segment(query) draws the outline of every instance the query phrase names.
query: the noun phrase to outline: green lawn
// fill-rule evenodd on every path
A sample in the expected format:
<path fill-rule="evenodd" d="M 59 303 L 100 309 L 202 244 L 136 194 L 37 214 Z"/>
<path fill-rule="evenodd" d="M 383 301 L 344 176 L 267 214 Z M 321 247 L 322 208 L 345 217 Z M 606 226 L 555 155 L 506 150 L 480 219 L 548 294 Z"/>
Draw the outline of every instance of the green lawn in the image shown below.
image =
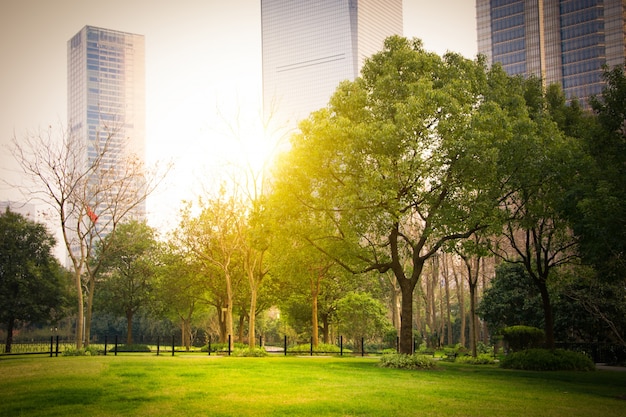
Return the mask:
<path fill-rule="evenodd" d="M 437 371 L 411 371 L 380 368 L 376 359 L 363 358 L 291 357 L 247 358 L 183 355 L 174 356 L 127 355 L 117 356 L 0 358 L 1 385 L 0 394 L 0 416 L 323 416 L 568 416 L 603 417 L 626 416 L 626 387 L 626 373 L 605 371 L 589 372 L 528 372 L 504 370 L 491 366 L 476 366 L 442 363 Z"/>

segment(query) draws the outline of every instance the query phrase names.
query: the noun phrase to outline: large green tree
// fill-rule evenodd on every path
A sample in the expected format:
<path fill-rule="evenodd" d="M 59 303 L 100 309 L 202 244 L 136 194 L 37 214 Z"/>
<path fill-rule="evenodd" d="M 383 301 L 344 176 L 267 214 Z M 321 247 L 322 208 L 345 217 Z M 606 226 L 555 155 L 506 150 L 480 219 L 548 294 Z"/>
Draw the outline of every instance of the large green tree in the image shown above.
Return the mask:
<path fill-rule="evenodd" d="M 412 352 L 413 293 L 426 262 L 447 242 L 466 238 L 489 223 L 500 196 L 498 151 L 511 136 L 516 120 L 495 101 L 490 99 L 489 75 L 482 60 L 471 61 L 451 52 L 442 57 L 424 50 L 420 41 L 391 36 L 386 41 L 383 50 L 366 61 L 360 79 L 340 84 L 327 107 L 316 112 L 300 124 L 300 133 L 293 137 L 291 149 L 279 165 L 274 186 L 275 197 L 282 202 L 283 226 L 287 228 L 304 223 L 320 227 L 304 227 L 303 240 L 345 268 L 355 272 L 372 271 L 393 272 L 402 294 L 401 308 L 400 349 L 404 354 Z"/>
<path fill-rule="evenodd" d="M 153 295 L 155 275 L 158 258 L 158 250 L 159 246 L 153 229 L 144 222 L 133 220 L 129 222 L 120 224 L 113 233 L 105 238 L 101 247 L 106 249 L 101 252 L 97 251 L 96 261 L 101 263 L 100 283 L 101 289 L 98 299 L 101 303 L 100 308 L 111 313 L 124 316 L 127 321 L 127 344 L 132 344 L 132 325 L 134 315 L 142 308 L 147 309 Z"/>
<path fill-rule="evenodd" d="M 594 266 L 604 279 L 624 281 L 626 274 L 626 184 L 626 109 L 626 77 L 623 66 L 605 70 L 604 77 L 607 84 L 601 95 L 590 101 L 597 118 L 597 127 L 583 137 L 586 150 L 592 161 L 592 170 L 584 177 L 583 187 L 577 196 L 577 211 L 571 214 L 577 234 L 581 239 L 581 251 L 585 261 Z"/>
<path fill-rule="evenodd" d="M 42 224 L 31 221 L 7 208 L 5 212 L 0 214 L 0 321 L 7 331 L 5 352 L 11 352 L 12 339 L 16 323 L 19 321 L 27 323 L 45 320 L 58 319 L 68 299 L 66 277 L 62 268 L 52 253 L 55 243 L 55 239 Z"/>
<path fill-rule="evenodd" d="M 503 84 L 512 95 L 517 91 L 522 100 L 518 102 L 507 100 L 501 103 L 510 111 L 518 113 L 523 122 L 513 136 L 509 149 L 509 157 L 505 162 L 511 175 L 506 182 L 506 196 L 500 206 L 504 221 L 495 253 L 507 261 L 522 264 L 542 297 L 546 343 L 549 348 L 554 348 L 554 317 L 549 285 L 559 267 L 575 261 L 577 257 L 576 240 L 571 231 L 570 223 L 563 213 L 570 187 L 582 177 L 580 161 L 583 156 L 578 141 L 565 135 L 548 110 L 545 94 L 540 79 L 503 78 Z"/>

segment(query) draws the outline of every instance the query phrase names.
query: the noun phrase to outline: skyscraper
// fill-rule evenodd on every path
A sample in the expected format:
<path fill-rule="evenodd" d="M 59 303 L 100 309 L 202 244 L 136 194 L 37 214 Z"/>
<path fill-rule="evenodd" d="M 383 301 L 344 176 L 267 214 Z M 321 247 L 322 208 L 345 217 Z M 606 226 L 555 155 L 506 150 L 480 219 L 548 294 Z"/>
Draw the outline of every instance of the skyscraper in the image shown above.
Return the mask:
<path fill-rule="evenodd" d="M 293 126 L 299 120 L 306 117 L 310 112 L 325 106 L 340 82 L 346 80 L 353 80 L 358 76 L 365 58 L 382 49 L 384 38 L 395 34 L 402 35 L 403 30 L 402 9 L 402 0 L 261 0 L 263 67 L 263 103 L 265 117 L 276 117 L 282 122 Z"/>
<path fill-rule="evenodd" d="M 144 36 L 90 26 L 86 26 L 67 42 L 68 77 L 67 83 L 68 93 L 68 124 L 71 134 L 76 136 L 84 145 L 86 151 L 85 162 L 93 161 L 106 144 L 108 147 L 103 167 L 110 170 L 122 170 L 129 157 L 133 156 L 141 161 L 145 161 L 145 57 Z M 138 219 L 145 215 L 145 202 L 136 207 L 131 214 Z M 98 206 L 87 208 L 90 217 L 97 211 Z M 105 220 L 99 224 L 107 224 Z M 101 204 L 97 201 L 91 204 Z"/>
<path fill-rule="evenodd" d="M 487 56 L 489 63 L 500 62 L 509 75 L 536 75 L 542 77 L 546 85 L 557 83 L 561 85 L 568 99 L 578 97 L 584 105 L 589 97 L 601 93 L 603 86 L 601 78 L 603 64 L 612 67 L 625 64 L 625 20 L 626 0 L 477 0 L 478 52 Z"/>

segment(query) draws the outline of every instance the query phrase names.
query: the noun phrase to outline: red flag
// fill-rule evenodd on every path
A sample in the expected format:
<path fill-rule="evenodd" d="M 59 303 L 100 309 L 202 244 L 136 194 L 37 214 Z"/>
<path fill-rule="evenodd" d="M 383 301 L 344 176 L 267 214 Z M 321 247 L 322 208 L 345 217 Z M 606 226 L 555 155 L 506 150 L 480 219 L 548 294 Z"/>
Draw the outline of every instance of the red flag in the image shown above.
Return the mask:
<path fill-rule="evenodd" d="M 93 212 L 89 206 L 86 206 L 87 214 L 88 216 L 94 224 L 98 219 L 98 216 Z"/>

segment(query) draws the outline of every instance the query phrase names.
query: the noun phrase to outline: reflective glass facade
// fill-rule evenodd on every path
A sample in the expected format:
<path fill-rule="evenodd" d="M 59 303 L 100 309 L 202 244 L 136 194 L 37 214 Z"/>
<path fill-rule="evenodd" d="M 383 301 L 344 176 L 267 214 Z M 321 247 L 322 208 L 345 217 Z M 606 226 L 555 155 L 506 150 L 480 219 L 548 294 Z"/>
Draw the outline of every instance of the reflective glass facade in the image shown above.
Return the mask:
<path fill-rule="evenodd" d="M 68 126 L 72 134 L 84 139 L 86 143 L 86 161 L 94 159 L 104 143 L 110 137 L 109 144 L 112 148 L 104 162 L 106 169 L 122 169 L 123 161 L 133 155 L 145 161 L 145 48 L 143 36 L 90 26 L 86 26 L 67 42 L 68 74 Z M 145 216 L 145 205 L 141 205 L 133 214 L 140 218 Z M 106 223 L 105 219 L 99 223 Z"/>
<path fill-rule="evenodd" d="M 542 77 L 546 84 L 560 83 L 568 99 L 578 97 L 585 105 L 587 97 L 601 93 L 603 85 L 601 78 L 603 64 L 612 67 L 625 64 L 625 37 L 626 0 L 477 0 L 478 46 L 479 53 L 486 55 L 489 62 L 500 62 L 508 74 L 534 74 Z"/>
<path fill-rule="evenodd" d="M 296 121 L 306 117 L 312 111 L 324 107 L 340 82 L 355 79 L 358 75 L 364 59 L 382 49 L 384 38 L 394 34 L 402 35 L 402 0 L 261 0 L 263 63 L 263 102 L 265 117 L 277 119 L 286 124 L 294 125 Z"/>

